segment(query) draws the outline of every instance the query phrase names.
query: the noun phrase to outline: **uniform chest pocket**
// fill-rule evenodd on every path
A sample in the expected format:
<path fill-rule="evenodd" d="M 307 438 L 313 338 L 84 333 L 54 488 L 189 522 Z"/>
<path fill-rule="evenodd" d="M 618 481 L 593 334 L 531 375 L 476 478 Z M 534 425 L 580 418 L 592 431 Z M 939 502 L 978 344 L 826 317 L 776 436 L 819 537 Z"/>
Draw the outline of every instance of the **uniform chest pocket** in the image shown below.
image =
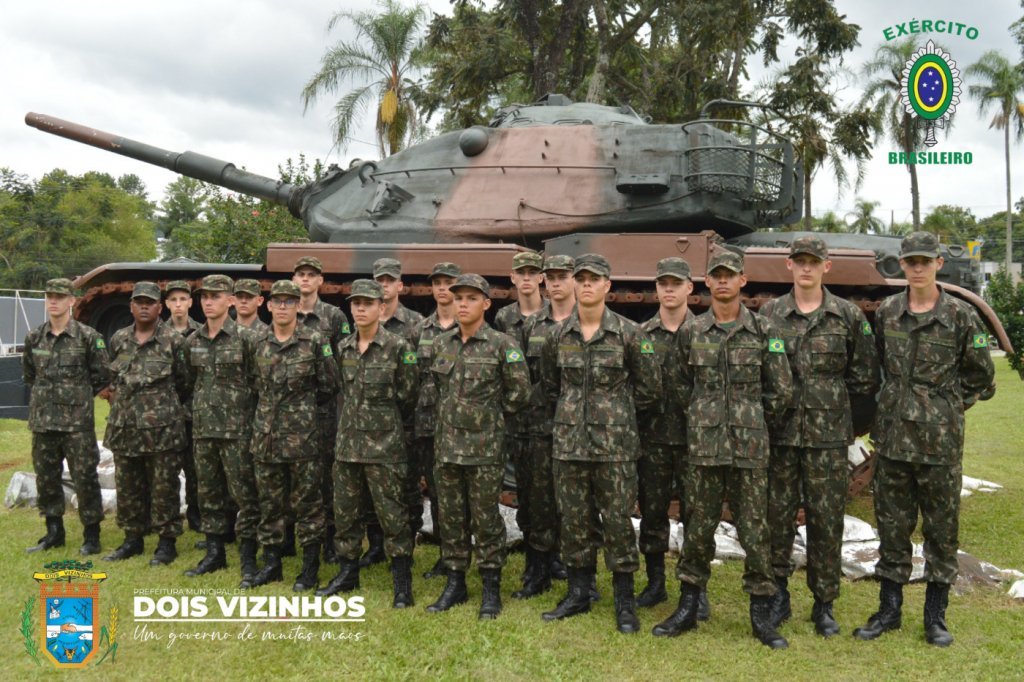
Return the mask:
<path fill-rule="evenodd" d="M 584 377 L 583 371 L 585 366 L 585 359 L 582 353 L 582 349 L 578 350 L 571 350 L 560 348 L 557 355 L 557 365 L 561 371 L 562 380 L 573 385 L 583 385 Z"/>
<path fill-rule="evenodd" d="M 528 357 L 533 358 L 538 358 L 541 356 L 545 340 L 545 337 L 541 336 L 531 336 L 528 341 L 526 352 Z"/>
<path fill-rule="evenodd" d="M 433 344 L 432 340 L 421 340 L 417 347 L 417 358 L 421 360 L 429 360 L 433 355 Z"/>
<path fill-rule="evenodd" d="M 313 358 L 303 358 L 294 360 L 285 363 L 285 375 L 289 388 L 296 389 L 304 388 L 311 385 L 315 370 Z"/>
<path fill-rule="evenodd" d="M 190 357 L 190 362 L 191 366 L 199 368 L 205 368 L 210 366 L 211 362 L 209 352 L 205 349 L 193 348 Z"/>
<path fill-rule="evenodd" d="M 591 354 L 591 371 L 593 382 L 600 386 L 608 386 L 621 381 L 625 378 L 624 350 L 620 348 L 596 351 Z"/>
<path fill-rule="evenodd" d="M 735 384 L 742 383 L 754 383 L 760 381 L 761 358 L 761 352 L 759 348 L 749 347 L 737 347 L 727 349 L 730 382 Z"/>
<path fill-rule="evenodd" d="M 57 358 L 58 365 L 61 375 L 65 377 L 75 377 L 80 375 L 84 370 L 86 363 L 85 352 L 66 352 L 58 355 Z"/>
<path fill-rule="evenodd" d="M 465 358 L 463 366 L 463 379 L 468 382 L 485 382 L 495 377 L 498 360 L 493 358 Z"/>
<path fill-rule="evenodd" d="M 953 341 L 932 337 L 919 337 L 914 367 L 914 378 L 933 385 L 941 383 L 949 378 L 954 372 L 954 368 L 957 358 L 957 350 Z"/>
<path fill-rule="evenodd" d="M 378 365 L 376 366 L 367 366 L 363 375 L 363 382 L 364 398 L 369 402 L 381 402 L 394 400 L 394 367 L 387 365 Z"/>
<path fill-rule="evenodd" d="M 358 375 L 358 365 L 353 361 L 346 361 L 342 363 L 341 372 L 342 379 L 347 383 L 351 383 L 355 381 Z"/>
<path fill-rule="evenodd" d="M 818 373 L 833 374 L 842 372 L 845 368 L 846 350 L 846 340 L 844 336 L 831 334 L 808 337 L 806 341 L 808 346 L 811 371 Z"/>
<path fill-rule="evenodd" d="M 721 389 L 721 379 L 719 365 L 718 348 L 711 349 L 703 348 L 692 348 L 688 359 L 689 363 L 693 368 L 695 384 L 705 387 L 708 391 L 715 391 Z"/>

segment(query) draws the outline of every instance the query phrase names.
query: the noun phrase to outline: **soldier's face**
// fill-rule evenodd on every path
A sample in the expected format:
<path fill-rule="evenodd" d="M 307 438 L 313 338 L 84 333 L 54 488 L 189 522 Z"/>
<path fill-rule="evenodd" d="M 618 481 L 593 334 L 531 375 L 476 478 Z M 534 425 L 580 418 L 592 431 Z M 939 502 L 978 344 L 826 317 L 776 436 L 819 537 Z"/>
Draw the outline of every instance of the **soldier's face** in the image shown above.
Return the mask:
<path fill-rule="evenodd" d="M 263 304 L 264 300 L 264 296 L 256 296 L 246 293 L 237 293 L 235 296 L 235 306 L 237 311 L 240 316 L 247 318 L 257 314 L 259 306 Z"/>
<path fill-rule="evenodd" d="M 312 267 L 303 266 L 296 270 L 293 275 L 293 282 L 298 285 L 300 292 L 304 295 L 309 295 L 318 292 L 323 282 L 323 278 L 322 274 Z"/>
<path fill-rule="evenodd" d="M 542 279 L 541 271 L 537 268 L 531 267 L 525 267 L 511 271 L 511 281 L 517 289 L 520 294 L 531 295 L 538 291 L 539 286 Z"/>
<path fill-rule="evenodd" d="M 610 290 L 611 283 L 610 279 L 585 270 L 583 270 L 574 276 L 576 299 L 581 306 L 594 306 L 604 301 L 607 294 Z"/>
<path fill-rule="evenodd" d="M 910 287 L 916 289 L 929 289 L 935 285 L 937 273 L 942 267 L 944 261 L 942 257 L 934 258 L 923 256 L 912 256 L 908 258 L 901 258 L 899 262 Z"/>
<path fill-rule="evenodd" d="M 687 298 L 692 290 L 693 286 L 691 281 L 687 279 L 682 279 L 669 275 L 660 277 L 656 281 L 656 288 L 659 304 L 667 310 L 674 310 L 680 308 L 687 302 Z"/>
<path fill-rule="evenodd" d="M 145 323 L 155 322 L 159 317 L 162 310 L 162 306 L 160 302 L 146 297 L 138 297 L 131 299 L 130 310 L 136 323 Z"/>
<path fill-rule="evenodd" d="M 166 304 L 172 318 L 178 319 L 182 319 L 188 315 L 188 312 L 192 305 L 192 298 L 190 294 L 181 290 L 175 290 L 166 296 Z"/>
<path fill-rule="evenodd" d="M 395 299 L 401 292 L 403 288 L 402 281 L 389 275 L 382 275 L 374 279 L 381 285 L 383 292 L 383 299 L 385 303 L 389 303 Z"/>
<path fill-rule="evenodd" d="M 62 317 L 68 314 L 76 298 L 70 295 L 53 293 L 45 293 L 45 302 L 47 314 L 52 317 Z"/>
<path fill-rule="evenodd" d="M 365 328 L 371 326 L 379 321 L 384 309 L 384 304 L 383 300 L 363 297 L 357 297 L 350 300 L 350 307 L 354 323 L 359 328 Z"/>
<path fill-rule="evenodd" d="M 725 267 L 718 267 L 706 276 L 705 281 L 714 299 L 721 302 L 730 302 L 738 297 L 741 290 L 748 280 L 743 273 L 737 273 Z"/>
<path fill-rule="evenodd" d="M 289 325 L 296 320 L 297 316 L 299 299 L 291 296 L 273 296 L 268 302 L 268 307 L 272 315 L 274 323 L 280 325 L 285 326 Z"/>
<path fill-rule="evenodd" d="M 560 302 L 570 300 L 574 300 L 574 282 L 570 271 L 566 270 L 548 270 L 543 273 L 543 278 L 548 295 L 552 301 Z"/>
<path fill-rule="evenodd" d="M 813 289 L 820 288 L 825 273 L 829 272 L 833 262 L 829 259 L 823 260 L 810 254 L 798 254 L 792 258 L 786 258 L 786 266 L 793 276 L 794 285 L 802 288 Z"/>
<path fill-rule="evenodd" d="M 227 315 L 228 311 L 234 302 L 234 297 L 226 292 L 221 291 L 217 292 L 203 291 L 200 296 L 201 300 L 201 305 L 204 315 L 209 319 L 220 319 Z"/>
<path fill-rule="evenodd" d="M 453 292 L 457 319 L 460 324 L 470 326 L 483 319 L 485 311 L 491 307 L 491 300 L 480 291 L 474 288 L 466 287 L 460 287 Z"/>
<path fill-rule="evenodd" d="M 450 305 L 455 300 L 450 288 L 455 282 L 455 278 L 444 275 L 437 275 L 431 278 L 431 289 L 433 297 L 437 304 L 442 305 Z"/>

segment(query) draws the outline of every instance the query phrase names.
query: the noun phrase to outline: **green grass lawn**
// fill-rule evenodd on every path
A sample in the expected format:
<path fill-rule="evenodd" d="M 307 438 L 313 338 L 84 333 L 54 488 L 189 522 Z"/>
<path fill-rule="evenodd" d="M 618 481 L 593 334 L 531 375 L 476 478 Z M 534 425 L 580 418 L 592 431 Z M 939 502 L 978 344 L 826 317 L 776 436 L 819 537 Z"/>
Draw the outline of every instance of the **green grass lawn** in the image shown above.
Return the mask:
<path fill-rule="evenodd" d="M 828 642 L 816 636 L 808 619 L 811 601 L 800 571 L 792 583 L 794 619 L 782 628 L 791 649 L 771 652 L 751 638 L 746 599 L 740 589 L 742 566 L 738 561 L 715 567 L 709 588 L 714 616 L 696 631 L 668 641 L 651 637 L 649 629 L 673 610 L 678 586 L 670 590 L 670 602 L 640 613 L 644 634 L 622 636 L 614 630 L 610 575 L 602 568 L 598 578 L 603 597 L 591 614 L 556 623 L 543 623 L 538 615 L 562 597 L 564 583 L 548 594 L 525 603 L 510 599 L 523 565 L 522 554 L 511 555 L 505 574 L 503 614 L 494 622 L 476 621 L 481 585 L 475 572 L 470 575 L 471 604 L 434 616 L 422 609 L 439 595 L 443 581 L 420 578 L 438 556 L 436 546 L 417 547 L 414 571 L 415 608 L 400 612 L 390 609 L 390 575 L 383 565 L 363 572 L 361 590 L 367 608 L 364 624 L 307 624 L 313 641 L 260 641 L 264 633 L 288 635 L 295 626 L 273 623 L 250 626 L 256 639 L 243 642 L 170 641 L 170 634 L 218 630 L 235 637 L 243 628 L 237 624 L 150 624 L 148 631 L 161 636 L 159 642 L 136 639 L 143 627 L 132 620 L 133 591 L 144 589 L 204 588 L 231 591 L 237 586 L 237 549 L 229 549 L 229 569 L 195 580 L 181 575 L 202 556 L 192 546 L 198 535 L 187 531 L 179 541 L 180 558 L 170 567 L 150 568 L 147 563 L 156 539 L 147 537 L 147 556 L 113 564 L 93 559 L 110 577 L 103 583 L 101 612 L 119 607 L 117 662 L 78 673 L 106 679 L 307 679 L 341 675 L 366 678 L 613 679 L 784 679 L 788 680 L 879 679 L 1020 679 L 1024 673 L 1024 605 L 1005 596 L 1007 587 L 980 587 L 952 596 L 947 618 L 957 643 L 945 651 L 925 645 L 921 623 L 924 587 L 916 584 L 906 590 L 903 629 L 873 642 L 856 642 L 849 633 L 877 607 L 877 585 L 873 581 L 845 582 L 835 611 L 844 633 Z M 997 396 L 969 412 L 964 473 L 1003 484 L 1003 491 L 964 498 L 961 517 L 961 549 L 1000 567 L 1024 570 L 1024 471 L 1021 467 L 1024 385 L 1003 359 L 998 359 Z M 49 561 L 76 557 L 82 529 L 74 513 L 67 516 L 68 544 L 65 549 L 30 555 L 23 551 L 40 536 L 43 523 L 33 509 L 0 510 L 0 537 L 6 550 L 0 585 L 0 621 L 7 636 L 2 679 L 23 679 L 59 674 L 48 662 L 37 666 L 23 650 L 19 615 L 38 589 L 31 575 Z M 0 482 L 5 487 L 16 470 L 31 470 L 30 437 L 21 421 L 0 420 Z M 286 581 L 253 592 L 287 596 L 301 560 L 285 559 Z M 102 541 L 106 551 L 122 540 L 112 518 L 103 523 Z M 850 503 L 850 512 L 873 522 L 869 496 Z M 360 635 L 360 640 L 321 641 L 322 631 Z M 106 406 L 98 402 L 97 426 L 100 434 Z M 326 581 L 334 571 L 322 567 L 321 580 Z"/>

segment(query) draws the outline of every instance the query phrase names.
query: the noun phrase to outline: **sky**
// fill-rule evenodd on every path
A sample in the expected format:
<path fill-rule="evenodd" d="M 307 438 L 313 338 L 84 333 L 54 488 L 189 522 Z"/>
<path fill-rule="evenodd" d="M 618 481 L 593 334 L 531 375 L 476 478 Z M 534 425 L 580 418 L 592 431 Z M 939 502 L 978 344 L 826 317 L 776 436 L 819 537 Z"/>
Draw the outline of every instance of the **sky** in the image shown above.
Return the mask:
<path fill-rule="evenodd" d="M 5 4 L 0 32 L 0 164 L 35 179 L 58 167 L 75 174 L 97 169 L 115 176 L 133 172 L 145 182 L 151 199 L 159 201 L 174 173 L 45 134 L 23 124 L 26 112 L 44 113 L 168 149 L 203 153 L 276 178 L 278 164 L 301 153 L 345 166 L 352 157 L 377 158 L 370 114 L 346 150 L 334 150 L 330 135 L 331 97 L 303 112 L 300 89 L 317 69 L 326 46 L 355 34 L 344 22 L 328 33 L 325 26 L 334 11 L 374 9 L 372 0 L 348 0 L 344 5 L 316 0 L 173 0 L 46 0 Z M 994 48 L 1016 61 L 1021 55 L 1006 28 L 1024 12 L 1015 0 L 952 1 L 836 0 L 838 10 L 861 27 L 859 48 L 846 56 L 846 65 L 857 71 L 884 39 L 884 29 L 916 19 L 944 19 L 977 28 L 978 38 L 932 33 L 962 69 Z M 987 128 L 992 115 L 981 116 L 965 85 L 953 130 L 932 150 L 972 152 L 973 165 L 919 167 L 923 213 L 944 202 L 968 207 L 980 218 L 1005 208 L 1003 132 Z M 827 170 L 814 183 L 814 214 L 832 210 L 842 218 L 852 210 L 856 197 L 881 202 L 875 214 L 898 221 L 910 221 L 909 175 L 902 166 L 889 164 L 886 153 L 896 146 L 886 139 L 878 144 L 861 190 L 838 194 Z M 1011 147 L 1015 202 L 1024 195 L 1024 142 Z M 861 79 L 857 76 L 834 84 L 848 102 L 857 101 Z M 448 0 L 429 0 L 432 11 L 449 12 Z M 755 82 L 766 75 L 753 56 L 751 77 Z"/>

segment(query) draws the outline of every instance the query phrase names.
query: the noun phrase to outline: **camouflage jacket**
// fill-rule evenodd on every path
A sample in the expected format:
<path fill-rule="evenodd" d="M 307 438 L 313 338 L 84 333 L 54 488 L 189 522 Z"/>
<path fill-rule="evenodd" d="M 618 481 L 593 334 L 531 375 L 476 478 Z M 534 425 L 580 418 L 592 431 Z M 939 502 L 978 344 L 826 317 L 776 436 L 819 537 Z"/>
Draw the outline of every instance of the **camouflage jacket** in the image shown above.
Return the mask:
<path fill-rule="evenodd" d="M 417 330 L 424 318 L 421 314 L 406 307 L 399 303 L 393 315 L 382 323 L 383 328 L 393 334 L 401 337 L 412 345 L 415 345 L 417 338 Z"/>
<path fill-rule="evenodd" d="M 351 329 L 347 316 L 341 309 L 318 298 L 313 310 L 309 313 L 299 312 L 298 317 L 300 324 L 319 332 L 324 339 L 333 348 L 337 347 L 343 338 L 351 333 Z"/>
<path fill-rule="evenodd" d="M 789 446 L 831 448 L 852 444 L 854 437 L 854 415 L 858 415 L 858 432 L 863 433 L 867 431 L 874 413 L 875 397 L 879 387 L 879 364 L 871 325 L 857 306 L 834 295 L 825 288 L 822 305 L 810 315 L 804 315 L 798 309 L 792 292 L 767 302 L 761 309 L 761 314 L 772 320 L 784 341 L 794 386 L 790 417 L 771 437 L 773 443 Z"/>
<path fill-rule="evenodd" d="M 259 338 L 270 330 L 270 325 L 263 321 L 257 317 L 249 327 L 246 327 L 255 334 L 255 338 Z M 239 327 L 245 327 L 241 324 L 236 321 Z"/>
<path fill-rule="evenodd" d="M 154 334 L 141 345 L 135 340 L 135 324 L 117 331 L 110 342 L 113 397 L 107 422 L 105 446 L 131 456 L 180 450 L 188 445 L 185 427 L 189 399 L 189 356 L 186 339 L 165 322 L 158 322 Z"/>
<path fill-rule="evenodd" d="M 641 325 L 641 330 L 650 341 L 661 364 L 663 381 L 666 385 L 663 399 L 650 409 L 638 414 L 641 441 L 646 442 L 683 446 L 686 444 L 686 431 L 685 414 L 675 391 L 667 390 L 669 382 L 678 380 L 679 364 L 676 343 L 677 332 L 670 331 L 663 326 L 660 315 L 656 313 L 653 317 Z M 688 310 L 686 320 L 694 316 Z"/>
<path fill-rule="evenodd" d="M 548 401 L 541 378 L 541 356 L 547 335 L 560 326 L 562 322 L 552 318 L 550 305 L 546 302 L 544 308 L 526 319 L 522 331 L 522 343 L 525 348 L 531 376 L 532 387 L 530 408 L 527 419 L 530 435 L 551 438 L 553 430 L 554 404 Z"/>
<path fill-rule="evenodd" d="M 524 355 L 515 341 L 485 324 L 464 344 L 457 327 L 436 337 L 433 349 L 434 355 L 431 370 L 431 381 L 436 382 L 438 391 L 435 462 L 471 465 L 501 464 L 503 460 L 504 413 L 513 413 L 524 409 L 529 402 L 530 382 Z"/>
<path fill-rule="evenodd" d="M 415 413 L 415 426 L 414 433 L 416 437 L 434 437 L 436 421 L 437 385 L 430 377 L 430 370 L 434 353 L 433 346 L 437 336 L 458 326 L 457 322 L 453 322 L 452 326 L 447 328 L 440 327 L 436 312 L 426 318 L 417 326 L 416 347 L 420 384 Z"/>
<path fill-rule="evenodd" d="M 257 344 L 256 357 L 257 379 L 257 402 L 251 447 L 255 459 L 264 462 L 285 462 L 316 458 L 319 452 L 317 410 L 320 405 L 332 406 L 338 391 L 337 367 L 330 344 L 321 333 L 299 324 L 290 338 L 283 342 L 279 341 L 271 329 Z"/>
<path fill-rule="evenodd" d="M 528 338 L 523 335 L 526 327 L 527 317 L 522 315 L 519 302 L 517 301 L 500 309 L 496 314 L 493 325 L 495 329 L 508 335 L 516 341 L 521 349 L 528 350 Z M 523 437 L 528 436 L 532 430 L 530 420 L 532 415 L 530 410 L 525 410 L 517 414 L 510 416 L 506 423 L 506 432 Z M 549 303 L 545 299 L 541 310 L 535 314 L 541 314 L 550 309 Z"/>
<path fill-rule="evenodd" d="M 213 339 L 209 338 L 206 324 L 186 340 L 190 353 L 193 425 L 193 438 L 214 438 L 237 439 L 249 436 L 255 404 L 254 393 L 256 378 L 256 352 L 257 336 L 249 329 L 228 318 L 223 327 Z"/>
<path fill-rule="evenodd" d="M 170 319 L 164 320 L 164 323 L 173 331 L 177 332 L 186 338 L 192 336 L 195 332 L 199 330 L 202 325 L 194 319 L 189 316 L 187 319 L 187 326 L 185 330 L 180 331 L 175 329 Z"/>
<path fill-rule="evenodd" d="M 740 305 L 740 316 L 728 331 L 717 324 L 712 309 L 688 320 L 677 334 L 679 365 L 679 400 L 686 410 L 687 422 L 688 459 L 692 464 L 748 468 L 766 468 L 769 460 L 769 427 L 777 427 L 785 417 L 793 394 L 792 377 L 782 337 L 772 322 Z"/>
<path fill-rule="evenodd" d="M 22 365 L 24 383 L 32 388 L 30 399 L 28 425 L 31 432 L 55 431 L 62 432 L 90 431 L 94 429 L 94 395 L 111 383 L 111 375 L 105 341 L 99 333 L 90 327 L 70 319 L 64 332 L 56 336 L 51 333 L 49 320 L 32 331 L 25 338 Z"/>
<path fill-rule="evenodd" d="M 554 459 L 582 461 L 631 461 L 639 457 L 639 441 L 636 411 L 650 409 L 662 396 L 661 369 L 652 345 L 636 324 L 606 308 L 599 328 L 589 341 L 584 341 L 581 331 L 578 310 L 547 335 L 541 353 L 541 378 L 547 402 L 554 405 L 553 453 Z"/>
<path fill-rule="evenodd" d="M 964 437 L 964 411 L 977 401 L 991 398 L 995 391 L 994 368 L 988 346 L 988 332 L 972 307 L 940 290 L 939 300 L 930 312 L 918 315 L 909 312 L 906 291 L 883 300 L 875 315 L 876 341 L 884 372 L 875 432 L 880 454 L 890 459 L 917 463 L 951 465 L 961 462 Z"/>
<path fill-rule="evenodd" d="M 340 367 L 341 411 L 339 430 L 346 437 L 337 439 L 335 454 L 338 461 L 365 463 L 390 463 L 407 461 L 403 425 L 412 415 L 416 401 L 418 378 L 417 357 L 410 344 L 401 337 L 380 328 L 364 353 L 359 352 L 358 333 L 354 333 L 344 339 L 338 348 L 337 361 Z"/>

